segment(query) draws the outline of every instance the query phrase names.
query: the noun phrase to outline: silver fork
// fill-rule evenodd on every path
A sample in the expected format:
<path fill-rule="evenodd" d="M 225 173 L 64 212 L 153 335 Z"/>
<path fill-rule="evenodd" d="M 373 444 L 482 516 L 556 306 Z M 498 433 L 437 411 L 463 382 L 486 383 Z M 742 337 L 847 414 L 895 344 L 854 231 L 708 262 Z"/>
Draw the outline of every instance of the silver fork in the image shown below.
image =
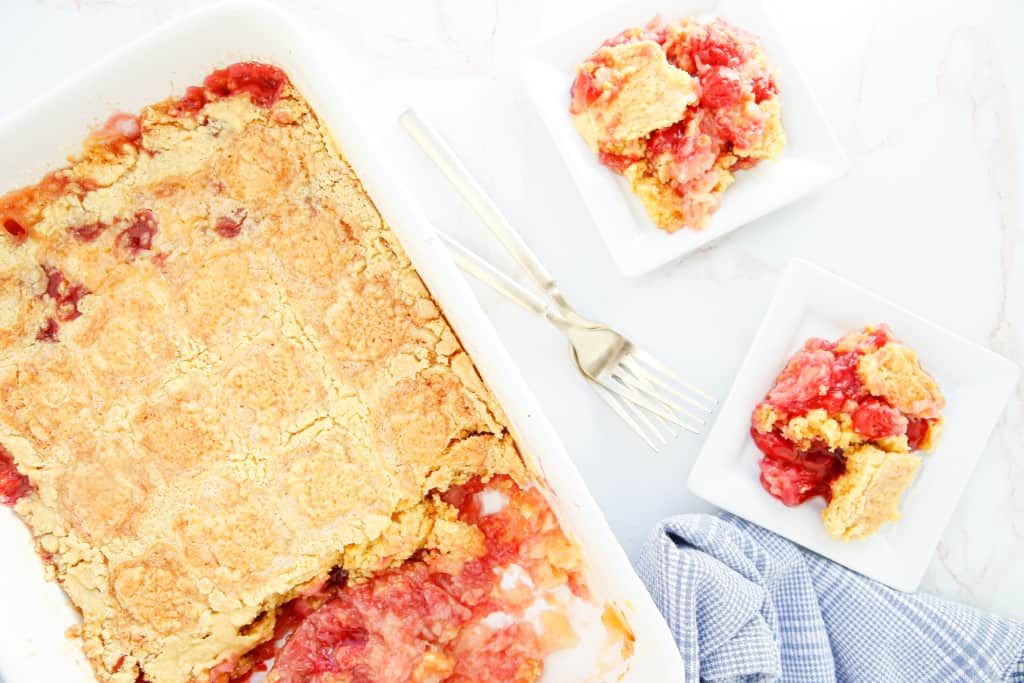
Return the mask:
<path fill-rule="evenodd" d="M 669 443 L 663 432 L 676 437 L 673 425 L 698 434 L 705 420 L 698 413 L 709 414 L 717 401 L 705 392 L 684 380 L 668 367 L 611 328 L 581 316 L 565 299 L 551 275 L 433 127 L 414 107 L 400 116 L 400 123 L 462 195 L 552 303 L 546 302 L 446 235 L 440 233 L 461 268 L 519 304 L 547 319 L 568 337 L 575 363 L 583 375 L 592 381 L 598 394 L 655 451 Z M 656 425 L 650 416 L 660 419 Z"/>

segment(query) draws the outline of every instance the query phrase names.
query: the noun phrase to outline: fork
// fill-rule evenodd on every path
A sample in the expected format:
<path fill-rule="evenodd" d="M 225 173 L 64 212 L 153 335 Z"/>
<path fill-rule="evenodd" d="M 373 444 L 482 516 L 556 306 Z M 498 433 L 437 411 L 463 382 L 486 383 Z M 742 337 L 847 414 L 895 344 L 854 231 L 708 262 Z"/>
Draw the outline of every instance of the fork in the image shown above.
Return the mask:
<path fill-rule="evenodd" d="M 418 110 L 410 108 L 399 117 L 401 124 L 477 213 L 493 233 L 549 299 L 549 303 L 443 233 L 439 234 L 462 269 L 517 303 L 548 320 L 568 337 L 574 361 L 582 374 L 593 383 L 599 396 L 655 451 L 668 444 L 664 430 L 672 437 L 678 436 L 673 425 L 697 434 L 706 421 L 700 414 L 709 414 L 717 403 L 713 397 L 680 377 L 670 368 L 613 329 L 580 315 L 568 302 L 544 266 L 438 133 Z"/>

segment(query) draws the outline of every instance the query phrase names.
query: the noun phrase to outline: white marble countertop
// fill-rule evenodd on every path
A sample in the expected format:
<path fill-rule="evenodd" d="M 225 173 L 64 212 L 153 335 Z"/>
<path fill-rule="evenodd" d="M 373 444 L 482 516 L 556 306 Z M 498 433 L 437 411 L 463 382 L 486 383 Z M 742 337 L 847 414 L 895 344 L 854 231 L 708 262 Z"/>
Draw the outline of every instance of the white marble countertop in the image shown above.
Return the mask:
<path fill-rule="evenodd" d="M 1009 44 L 1013 20 L 1020 36 L 1024 11 L 1007 0 L 971 3 L 781 0 L 769 3 L 781 31 L 853 161 L 849 173 L 823 191 L 760 220 L 685 260 L 636 280 L 619 276 L 555 150 L 516 82 L 517 56 L 533 39 L 620 0 L 553 3 L 540 0 L 462 0 L 347 2 L 303 0 L 284 4 L 309 27 L 325 53 L 351 65 L 347 78 L 431 219 L 486 257 L 511 270 L 510 261 L 396 125 L 397 113 L 416 102 L 432 117 L 584 312 L 617 326 L 717 395 L 724 398 L 786 260 L 795 255 L 816 262 L 1024 365 L 1024 214 L 1020 162 L 1024 141 L 1022 89 L 1010 87 L 1010 65 L 1024 63 L 1021 47 Z M 686 491 L 684 481 L 702 441 L 683 436 L 664 454 L 652 455 L 577 376 L 557 332 L 477 284 L 473 286 L 628 552 L 634 557 L 647 530 L 663 515 L 709 508 Z M 1024 392 L 1019 385 L 956 511 L 921 588 L 926 591 L 1024 619 Z M 0 46 L 0 117 L 5 116 L 139 34 L 203 1 L 19 0 L 4 5 L 4 40 Z"/>

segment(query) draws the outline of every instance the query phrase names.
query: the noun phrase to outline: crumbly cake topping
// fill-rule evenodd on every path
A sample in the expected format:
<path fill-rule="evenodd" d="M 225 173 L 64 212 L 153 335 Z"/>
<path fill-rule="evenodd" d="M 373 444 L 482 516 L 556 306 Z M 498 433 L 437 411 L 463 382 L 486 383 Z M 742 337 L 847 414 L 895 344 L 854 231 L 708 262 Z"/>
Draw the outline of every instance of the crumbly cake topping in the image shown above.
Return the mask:
<path fill-rule="evenodd" d="M 546 499 L 536 487 L 524 489 L 502 475 L 485 484 L 477 477 L 442 494 L 443 504 L 458 515 L 457 519 L 476 532 L 471 543 L 456 551 L 441 553 L 427 550 L 396 569 L 377 574 L 364 583 L 327 589 L 312 600 L 298 599 L 286 611 L 306 615 L 278 652 L 267 675 L 267 683 L 302 683 L 340 681 L 391 683 L 442 681 L 449 683 L 532 683 L 540 678 L 546 654 L 577 644 L 567 605 L 587 596 L 579 582 L 580 558 L 560 530 Z M 622 646 L 629 647 L 628 634 Z"/>
<path fill-rule="evenodd" d="M 846 465 L 845 472 L 831 483 L 832 498 L 822 515 L 823 522 L 827 531 L 834 537 L 844 540 L 855 540 L 873 535 L 885 523 L 899 520 L 899 501 L 903 492 L 912 482 L 921 464 L 920 456 L 907 453 L 888 453 L 870 445 L 863 445 L 845 453 Z"/>
<path fill-rule="evenodd" d="M 829 501 L 824 516 L 827 531 L 845 540 L 867 537 L 877 531 L 883 522 L 896 519 L 900 494 L 912 482 L 919 459 L 912 451 L 931 451 L 936 446 L 944 424 L 940 412 L 946 403 L 934 379 L 922 369 L 916 352 L 898 341 L 885 324 L 846 335 L 835 342 L 811 338 L 789 361 L 765 399 L 755 407 L 751 420 L 751 436 L 764 456 L 760 462 L 762 487 L 788 505 L 797 505 L 818 495 Z M 888 454 L 892 460 L 879 460 Z"/>
<path fill-rule="evenodd" d="M 890 343 L 877 350 L 864 356 L 858 366 L 858 376 L 872 395 L 885 396 L 896 408 L 905 413 L 926 418 L 937 418 L 944 405 L 944 400 L 936 382 L 922 370 L 916 352 L 908 347 L 898 343 Z"/>
<path fill-rule="evenodd" d="M 581 73 L 587 73 L 600 94 L 573 119 L 577 129 L 593 151 L 612 150 L 624 153 L 629 144 L 644 138 L 655 130 L 669 126 L 681 119 L 688 106 L 697 102 L 696 82 L 688 73 L 669 64 L 664 49 L 652 39 L 603 47 L 587 62 L 581 66 Z"/>
<path fill-rule="evenodd" d="M 18 483 L 15 507 L 83 617 L 84 649 L 100 680 L 120 683 L 206 681 L 219 663 L 234 660 L 273 633 L 275 608 L 340 566 L 356 581 L 401 562 L 420 548 L 457 548 L 479 541 L 432 493 L 480 476 L 505 473 L 522 482 L 527 473 L 500 411 L 399 244 L 305 100 L 274 66 L 236 67 L 213 74 L 204 87 L 144 109 L 140 116 L 118 115 L 92 137 L 72 166 L 0 201 L 0 476 Z"/>
<path fill-rule="evenodd" d="M 630 28 L 613 37 L 579 65 L 571 91 L 570 112 L 579 133 L 605 166 L 625 176 L 655 224 L 666 232 L 705 226 L 718 205 L 723 191 L 734 181 L 736 172 L 777 156 L 786 142 L 781 123 L 781 106 L 773 69 L 756 38 L 720 19 L 704 20 L 688 18 L 666 23 L 657 18 L 642 28 Z"/>

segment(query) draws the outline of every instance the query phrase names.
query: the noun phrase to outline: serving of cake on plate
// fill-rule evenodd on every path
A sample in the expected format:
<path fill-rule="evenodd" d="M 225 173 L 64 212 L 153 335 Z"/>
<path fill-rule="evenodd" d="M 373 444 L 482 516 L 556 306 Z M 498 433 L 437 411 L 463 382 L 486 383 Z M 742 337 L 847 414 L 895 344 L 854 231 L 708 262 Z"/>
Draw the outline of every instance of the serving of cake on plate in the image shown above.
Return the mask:
<path fill-rule="evenodd" d="M 584 605 L 608 625 L 609 643 L 627 659 L 633 638 L 613 608 L 592 605 L 579 547 L 563 533 L 538 476 L 521 456 L 505 417 L 394 235 L 307 102 L 277 66 L 243 62 L 218 70 L 180 97 L 145 107 L 139 115 L 117 114 L 91 136 L 70 165 L 0 199 L 0 498 L 28 525 L 49 576 L 59 582 L 83 617 L 77 630 L 98 681 L 122 683 L 239 682 L 260 669 L 274 682 L 536 681 L 548 655 L 576 644 L 573 614 Z"/>
<path fill-rule="evenodd" d="M 570 111 L 578 132 L 604 165 L 627 178 L 655 225 L 670 233 L 686 227 L 703 229 L 720 203 L 723 191 L 735 180 L 735 173 L 779 155 L 786 141 L 781 122 L 781 103 L 774 69 L 755 37 L 719 18 L 705 19 L 688 18 L 666 23 L 659 16 L 642 28 L 630 28 L 609 39 L 579 66 L 572 86 Z"/>
<path fill-rule="evenodd" d="M 899 341 L 885 324 L 845 335 L 835 343 L 812 337 L 788 362 L 771 389 L 753 411 L 751 436 L 763 455 L 760 465 L 762 488 L 790 507 L 821 495 L 828 503 L 821 517 L 829 534 L 844 541 L 872 536 L 884 523 L 898 520 L 901 494 L 912 484 L 922 461 L 916 451 L 933 451 L 942 431 L 945 400 L 934 379 L 921 368 L 916 352 Z"/>

